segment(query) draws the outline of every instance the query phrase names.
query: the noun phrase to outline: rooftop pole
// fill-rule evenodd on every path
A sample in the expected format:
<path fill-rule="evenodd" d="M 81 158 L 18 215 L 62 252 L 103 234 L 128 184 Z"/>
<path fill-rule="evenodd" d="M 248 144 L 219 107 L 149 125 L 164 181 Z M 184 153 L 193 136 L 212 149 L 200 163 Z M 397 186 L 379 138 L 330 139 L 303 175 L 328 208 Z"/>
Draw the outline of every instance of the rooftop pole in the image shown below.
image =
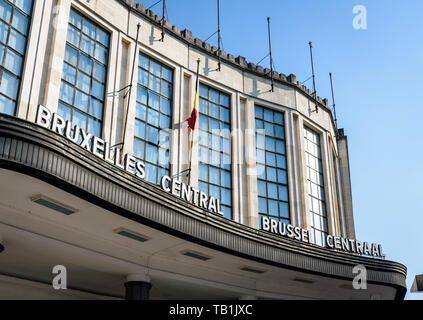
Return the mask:
<path fill-rule="evenodd" d="M 333 103 L 334 119 L 336 130 L 338 130 L 337 121 L 336 109 L 335 105 L 334 90 L 333 86 L 332 73 L 329 73 L 331 86 L 332 98 Z"/>
<path fill-rule="evenodd" d="M 165 32 L 165 16 L 166 4 L 166 0 L 163 0 L 162 21 L 162 26 L 161 41 L 164 42 Z"/>
<path fill-rule="evenodd" d="M 221 54 L 220 56 L 221 50 L 221 38 L 220 21 L 220 0 L 217 0 L 217 4 L 218 18 L 218 49 L 217 53 L 218 57 L 218 71 L 221 71 Z"/>
<path fill-rule="evenodd" d="M 270 17 L 267 18 L 268 25 L 268 29 L 269 47 L 270 62 L 270 66 L 271 86 L 271 92 L 274 92 L 274 87 L 273 70 L 273 61 L 272 54 L 271 39 L 270 22 Z"/>
<path fill-rule="evenodd" d="M 138 50 L 139 37 L 139 33 L 141 25 L 142 24 L 138 23 L 137 28 L 137 35 L 135 44 L 134 49 L 134 55 L 133 64 L 132 68 L 131 81 L 128 87 L 129 87 L 128 97 L 127 104 L 124 128 L 123 127 L 124 133 L 122 143 L 122 150 L 124 150 L 124 147 L 126 139 L 126 128 L 128 120 L 129 109 L 132 93 L 133 84 L 133 80 L 134 76 L 136 63 L 137 59 L 136 58 Z"/>
<path fill-rule="evenodd" d="M 312 69 L 313 87 L 313 91 L 316 107 L 316 108 L 313 112 L 319 113 L 318 112 L 318 107 L 317 94 L 315 80 L 314 64 L 313 57 L 312 47 L 312 43 L 310 40 L 309 44 L 310 50 L 311 63 Z"/>

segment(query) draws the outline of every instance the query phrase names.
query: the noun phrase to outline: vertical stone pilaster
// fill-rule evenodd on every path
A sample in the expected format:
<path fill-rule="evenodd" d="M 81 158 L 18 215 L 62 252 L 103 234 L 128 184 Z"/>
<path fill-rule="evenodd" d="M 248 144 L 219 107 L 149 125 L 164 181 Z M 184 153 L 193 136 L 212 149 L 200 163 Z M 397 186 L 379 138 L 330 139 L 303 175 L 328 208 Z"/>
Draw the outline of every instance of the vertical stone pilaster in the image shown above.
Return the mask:
<path fill-rule="evenodd" d="M 67 30 L 71 5 L 71 0 L 58 0 L 57 5 L 53 9 L 55 16 L 53 20 L 53 37 L 46 84 L 46 90 L 43 104 L 53 112 L 56 112 L 59 98 L 63 66 L 63 62 L 65 54 Z"/>
<path fill-rule="evenodd" d="M 232 217 L 234 221 L 239 222 L 241 221 L 240 214 L 241 216 L 240 207 L 240 167 L 239 168 L 240 161 L 240 157 L 239 152 L 240 144 L 239 129 L 240 131 L 239 114 L 239 99 L 237 94 L 233 94 L 230 96 L 231 102 L 231 107 L 230 111 L 231 119 L 231 152 L 232 184 Z"/>
<path fill-rule="evenodd" d="M 245 148 L 246 171 L 247 183 L 248 201 L 248 206 L 247 210 L 248 214 L 248 226 L 255 228 L 259 228 L 258 203 L 257 178 L 256 155 L 255 130 L 255 118 L 254 101 L 248 99 L 245 104 L 245 121 L 246 125 L 245 138 L 245 145 L 249 147 Z"/>
<path fill-rule="evenodd" d="M 124 142 L 123 154 L 127 153 L 131 154 L 133 152 L 134 132 L 135 123 L 136 103 L 137 92 L 138 74 L 138 57 L 140 50 L 140 46 L 134 42 L 131 42 L 129 46 L 128 55 L 128 61 L 127 84 L 132 86 L 132 92 L 127 97 L 124 101 L 123 124 L 124 127 L 123 128 L 122 142 Z M 132 72 L 132 67 L 135 62 L 135 67 L 132 82 L 131 84 Z M 137 53 L 134 60 L 134 53 L 135 49 Z"/>
<path fill-rule="evenodd" d="M 108 65 L 107 82 L 105 86 L 105 98 L 103 115 L 102 136 L 106 141 L 109 141 L 111 134 L 112 122 L 114 118 L 113 110 L 114 106 L 115 98 L 112 94 L 120 89 L 116 89 L 116 81 L 117 65 L 119 64 L 118 55 L 118 51 L 121 45 L 119 33 L 120 32 L 114 31 L 110 35 L 109 58 Z"/>
<path fill-rule="evenodd" d="M 342 193 L 346 231 L 346 235 L 348 238 L 355 239 L 356 235 L 355 232 L 355 228 L 353 212 L 352 197 L 351 184 L 349 164 L 348 143 L 347 138 L 340 129 L 340 136 L 337 141 L 339 154 L 340 171 L 341 175 Z"/>
<path fill-rule="evenodd" d="M 43 73 L 43 62 L 48 56 L 48 52 L 46 55 L 46 49 L 49 39 L 49 30 L 51 26 L 50 21 L 51 21 L 53 1 L 34 1 L 33 10 L 31 17 L 31 28 L 28 36 L 28 40 L 24 68 L 22 72 L 19 98 L 16 113 L 17 117 L 31 121 L 34 121 L 36 112 L 39 102 L 39 98 L 45 86 L 40 75 Z"/>

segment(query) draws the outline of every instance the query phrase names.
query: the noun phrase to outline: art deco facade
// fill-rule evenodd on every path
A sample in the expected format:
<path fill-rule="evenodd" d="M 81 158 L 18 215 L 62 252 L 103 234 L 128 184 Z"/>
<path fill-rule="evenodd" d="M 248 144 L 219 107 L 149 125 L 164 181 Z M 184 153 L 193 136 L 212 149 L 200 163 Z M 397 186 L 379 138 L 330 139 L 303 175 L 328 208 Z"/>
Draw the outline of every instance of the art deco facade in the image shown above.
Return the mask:
<path fill-rule="evenodd" d="M 218 50 L 173 25 L 158 16 L 131 1 L 107 0 L 0 0 L 0 235 L 3 251 L 0 255 L 0 298 L 91 299 L 134 297 L 136 289 L 153 299 L 400 299 L 405 295 L 406 270 L 403 265 L 383 259 L 381 248 L 356 241 L 352 206 L 347 139 L 342 130 L 337 131 L 327 100 L 318 99 L 292 75 L 274 73 L 274 92 L 270 91 L 271 71 L 220 51 L 221 68 L 218 72 Z M 192 141 L 186 123 L 194 104 L 198 58 L 199 62 L 199 115 Z M 54 290 L 51 284 L 55 265 L 66 266 L 68 290 Z M 363 265 L 367 270 L 368 286 L 366 290 L 352 289 L 353 267 Z M 48 124 L 38 121 L 43 107 L 51 112 Z"/>

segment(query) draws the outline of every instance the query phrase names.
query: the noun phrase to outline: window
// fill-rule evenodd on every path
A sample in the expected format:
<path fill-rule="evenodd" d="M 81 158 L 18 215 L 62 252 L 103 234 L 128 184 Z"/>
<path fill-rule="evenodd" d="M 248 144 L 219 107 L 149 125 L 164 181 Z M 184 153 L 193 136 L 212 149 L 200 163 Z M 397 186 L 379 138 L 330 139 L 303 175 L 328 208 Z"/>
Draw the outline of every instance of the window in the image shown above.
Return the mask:
<path fill-rule="evenodd" d="M 28 34 L 30 25 L 32 6 L 32 0 L 8 0 L 0 0 L 0 113 L 15 115 L 17 98 L 19 90 L 20 83 Z"/>
<path fill-rule="evenodd" d="M 304 134 L 306 170 L 309 198 L 309 207 L 312 225 L 311 238 L 312 242 L 319 245 L 324 246 L 326 245 L 326 237 L 328 233 L 327 219 L 325 199 L 325 194 L 321 154 L 320 137 L 318 133 L 304 126 Z"/>
<path fill-rule="evenodd" d="M 231 153 L 231 141 L 230 112 L 229 95 L 225 94 L 201 84 L 200 83 L 199 118 L 199 189 L 209 195 L 217 199 L 220 199 L 222 212 L 226 218 L 232 219 L 232 208 Z"/>
<path fill-rule="evenodd" d="M 104 30 L 91 21 L 72 9 L 70 12 L 65 55 L 58 108 L 58 113 L 67 120 L 72 121 L 72 125 L 77 125 L 84 130 L 96 136 L 100 137 L 103 117 L 103 107 L 105 99 L 105 88 L 107 73 L 109 38 L 109 34 Z"/>
<path fill-rule="evenodd" d="M 266 216 L 278 221 L 288 224 L 290 222 L 289 205 L 286 152 L 284 124 L 284 117 L 283 113 L 263 108 L 255 105 L 256 146 L 256 156 L 257 178 L 259 222 L 261 223 L 261 216 Z"/>
<path fill-rule="evenodd" d="M 169 159 L 170 135 L 172 112 L 173 70 L 149 57 L 140 53 L 139 60 L 136 111 L 134 141 L 134 155 L 145 162 L 146 166 L 146 180 L 152 183 L 159 184 L 162 176 L 166 175 L 170 175 L 170 163 Z"/>

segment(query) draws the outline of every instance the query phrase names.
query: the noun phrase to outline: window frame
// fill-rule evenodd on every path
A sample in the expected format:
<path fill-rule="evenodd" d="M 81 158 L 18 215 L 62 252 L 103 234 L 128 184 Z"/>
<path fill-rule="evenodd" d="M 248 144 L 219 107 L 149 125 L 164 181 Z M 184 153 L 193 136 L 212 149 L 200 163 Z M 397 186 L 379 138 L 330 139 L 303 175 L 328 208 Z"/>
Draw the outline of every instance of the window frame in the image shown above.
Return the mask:
<path fill-rule="evenodd" d="M 85 117 L 85 126 L 84 130 L 93 134 L 95 132 L 90 132 L 89 127 L 90 119 L 95 122 L 99 122 L 99 137 L 103 137 L 104 120 L 108 95 L 107 91 L 110 73 L 110 67 L 112 36 L 112 32 L 102 24 L 95 20 L 88 14 L 85 13 L 76 7 L 71 6 L 69 12 L 69 17 L 67 25 L 67 30 L 65 44 L 65 55 L 64 55 L 58 103 L 58 112 L 61 104 L 71 111 L 70 120 L 73 123 L 75 111 L 81 114 Z M 61 99 L 63 84 L 73 88 L 72 104 Z M 88 102 L 87 111 L 80 108 L 75 105 L 78 92 L 88 97 Z M 80 74 L 89 78 L 90 84 L 89 93 L 78 87 L 78 78 Z M 91 74 L 80 68 L 81 55 L 83 55 L 91 59 Z M 80 33 L 78 47 L 69 41 L 68 35 L 70 27 Z M 74 66 L 66 60 L 66 51 L 68 46 L 77 53 L 77 60 Z M 75 69 L 75 79 L 73 84 L 64 78 L 65 74 L 64 66 Z M 93 42 L 93 50 L 92 54 L 84 51 L 82 47 L 83 41 L 83 36 Z M 101 101 L 97 96 L 93 94 L 94 81 L 103 86 L 103 95 Z M 102 106 L 101 114 L 101 118 L 97 117 L 92 110 L 92 101 L 93 99 Z M 95 77 L 95 68 L 97 64 L 105 70 L 104 82 Z M 96 56 L 97 46 L 108 51 L 104 62 L 100 61 Z M 74 12 L 81 17 L 81 24 L 80 29 L 71 22 L 71 13 Z M 84 27 L 87 20 L 90 25 L 95 27 L 95 33 L 94 38 L 90 35 L 84 32 Z M 98 38 L 99 30 L 105 33 L 108 37 L 108 41 L 107 46 L 103 44 L 100 38 Z"/>
<path fill-rule="evenodd" d="M 199 85 L 198 118 L 198 133 L 199 137 L 198 144 L 198 184 L 200 190 L 200 184 L 207 185 L 207 190 L 201 190 L 209 196 L 216 196 L 211 192 L 211 188 L 218 188 L 220 197 L 218 197 L 223 212 L 227 208 L 230 214 L 224 215 L 226 219 L 234 220 L 234 215 L 233 208 L 234 204 L 233 185 L 233 170 L 232 161 L 233 153 L 232 148 L 233 144 L 232 129 L 232 94 L 214 86 L 204 81 L 200 81 Z M 212 182 L 210 178 L 210 174 L 213 169 L 219 171 L 219 183 Z M 219 124 L 219 135 L 213 135 L 211 127 L 212 121 Z M 210 104 L 219 108 L 219 115 L 215 116 L 210 114 Z M 222 185 L 222 175 L 229 174 L 229 187 Z M 223 202 L 222 192 L 229 192 L 229 197 L 230 205 Z M 201 166 L 207 167 L 207 179 L 201 179 Z M 201 154 L 202 149 L 207 150 L 208 159 L 207 162 L 202 161 Z M 217 93 L 219 98 L 219 103 L 211 99 L 211 92 Z M 202 129 L 201 125 L 202 119 L 207 118 L 207 130 Z M 219 163 L 212 161 L 212 153 L 219 154 Z M 201 111 L 203 101 L 207 102 L 207 113 Z M 207 100 L 201 93 L 204 88 L 207 88 L 208 95 Z M 202 142 L 202 135 L 207 137 L 207 145 Z M 229 130 L 229 137 L 222 133 L 222 130 Z M 228 152 L 225 152 L 223 142 L 227 143 Z M 224 157 L 229 157 L 229 163 L 224 163 Z M 222 96 L 227 99 L 226 104 L 222 101 Z M 222 118 L 222 110 L 225 112 L 223 120 Z M 218 149 L 214 144 L 218 142 Z M 218 139 L 213 139 L 213 137 L 218 137 Z M 224 126 L 222 129 L 222 122 Z"/>
<path fill-rule="evenodd" d="M 21 9 L 14 3 L 8 0 L 3 1 L 8 4 L 12 7 L 12 10 L 9 23 L 2 19 L 0 19 L 1 22 L 8 26 L 7 37 L 4 44 L 2 42 L 1 44 L 4 48 L 2 61 L 0 61 L 0 85 L 3 80 L 3 76 L 5 72 L 10 76 L 18 80 L 18 83 L 16 93 L 16 98 L 9 97 L 9 96 L 1 92 L 0 93 L 0 97 L 4 97 L 5 99 L 10 100 L 14 104 L 12 116 L 16 116 L 18 112 L 18 103 L 20 100 L 21 91 L 24 68 L 26 62 L 28 50 L 28 45 L 29 39 L 32 31 L 33 15 L 34 17 L 35 0 L 32 0 L 31 5 L 30 11 L 31 12 L 27 13 Z M 13 54 L 18 55 L 22 59 L 20 68 L 19 75 L 15 74 L 12 70 L 10 70 L 5 67 L 7 52 L 9 49 Z M 25 44 L 23 52 L 21 53 L 15 49 L 8 45 L 12 28 L 17 33 L 25 38 Z M 28 18 L 27 32 L 28 33 L 24 34 L 19 30 L 13 26 L 13 18 L 16 10 L 20 13 L 24 15 Z M 1 114 L 9 114 L 7 113 L 0 113 Z"/>
<path fill-rule="evenodd" d="M 326 247 L 326 238 L 330 230 L 329 225 L 330 221 L 329 216 L 327 192 L 327 177 L 324 169 L 323 146 L 322 139 L 323 141 L 323 132 L 308 123 L 304 122 L 303 125 L 303 133 L 302 137 L 304 145 L 304 156 L 305 174 L 307 190 L 307 198 L 308 210 L 307 215 L 310 222 L 310 242 L 316 245 Z M 317 184 L 311 181 L 311 175 L 309 174 L 310 170 L 316 171 L 322 184 Z M 323 208 L 323 214 L 315 212 L 312 204 L 314 200 L 324 205 L 320 206 Z M 306 141 L 307 139 L 307 145 L 309 142 L 316 145 L 317 155 L 312 154 L 307 150 Z M 314 157 L 317 162 L 317 169 L 309 167 L 308 160 L 309 156 Z M 323 195 L 323 200 L 315 197 L 312 189 L 311 184 L 316 185 L 317 193 Z M 307 130 L 314 134 L 317 138 L 316 142 L 310 141 L 307 137 Z M 323 223 L 323 227 L 317 228 L 315 222 L 315 216 L 319 216 L 320 219 L 319 224 Z M 320 238 L 322 241 L 318 244 L 315 233 L 320 233 Z"/>
<path fill-rule="evenodd" d="M 257 191 L 257 214 L 259 218 L 259 228 L 261 225 L 261 217 L 264 216 L 286 224 L 290 224 L 292 219 L 291 212 L 291 198 L 289 178 L 289 170 L 288 165 L 289 159 L 288 150 L 286 146 L 287 140 L 287 128 L 286 123 L 287 115 L 287 111 L 283 110 L 278 110 L 273 107 L 254 102 L 254 125 L 255 131 L 254 142 L 255 140 L 256 169 L 257 171 L 257 166 L 264 166 L 264 178 L 259 177 L 258 170 L 256 175 Z M 278 177 L 277 175 L 274 181 L 267 178 L 268 167 L 274 169 L 276 176 L 279 170 L 285 171 L 286 183 L 278 181 Z M 278 206 L 277 215 L 273 215 L 269 213 L 269 201 L 275 201 Z M 260 213 L 260 198 L 265 199 L 266 203 L 267 213 Z M 270 150 L 267 150 L 266 137 L 274 140 L 274 151 Z M 276 198 L 269 197 L 269 184 L 276 186 Z M 280 203 L 286 204 L 288 217 L 281 216 L 281 210 Z M 274 127 L 272 136 L 267 134 L 265 124 L 267 123 L 271 124 Z M 266 184 L 266 196 L 260 195 L 259 184 L 262 183 Z M 274 165 L 268 165 L 267 160 L 268 152 L 274 156 L 275 161 Z M 277 137 L 275 125 L 283 128 L 283 138 Z M 284 153 L 278 152 L 276 145 L 277 141 L 283 142 L 284 149 Z M 284 156 L 285 168 L 279 167 L 277 156 Z M 280 186 L 286 189 L 286 200 L 280 199 Z M 272 122 L 265 119 L 265 110 L 272 112 L 273 120 Z M 258 162 L 257 155 L 259 151 L 262 151 L 264 155 L 264 162 Z M 258 136 L 262 136 L 264 138 L 263 147 L 258 147 Z M 280 114 L 282 118 L 282 123 L 278 123 L 276 120 L 276 114 Z M 262 117 L 258 119 L 257 114 L 257 108 L 262 109 Z M 257 121 L 261 121 L 263 125 L 263 129 L 257 128 Z M 260 134 L 257 130 L 263 130 Z"/>
<path fill-rule="evenodd" d="M 146 85 L 138 76 L 136 87 L 137 88 L 135 102 L 133 145 L 133 153 L 136 158 L 142 161 L 147 165 L 155 167 L 156 183 L 154 184 L 159 184 L 161 176 L 160 171 L 165 171 L 168 176 L 171 172 L 171 166 L 170 162 L 174 109 L 175 77 L 176 69 L 172 67 L 160 60 L 148 52 L 144 52 L 140 50 L 138 52 L 138 60 L 137 71 L 139 75 L 141 71 L 146 73 L 148 77 Z M 155 164 L 147 159 L 147 149 L 149 145 L 157 149 L 157 160 Z M 157 131 L 157 144 L 150 142 L 148 136 L 148 127 L 150 126 Z M 158 113 L 158 126 L 148 121 L 149 111 Z M 159 102 L 158 108 L 151 107 L 149 99 L 151 94 L 157 95 Z M 168 144 L 167 148 L 163 147 L 160 141 L 160 133 L 163 131 L 168 131 L 168 137 L 165 143 Z M 141 137 L 136 134 L 136 125 L 137 121 L 143 124 L 144 128 L 144 137 Z M 135 149 L 135 141 L 143 142 L 143 157 L 139 156 Z M 160 164 L 160 156 L 161 150 L 168 154 L 169 162 L 165 165 Z M 151 77 L 159 79 L 160 83 L 159 91 L 157 91 L 150 85 Z M 161 75 L 157 76 L 151 69 L 152 61 L 160 66 Z M 145 103 L 139 100 L 138 93 L 140 88 L 146 91 L 146 97 L 147 101 Z M 137 109 L 139 105 L 145 108 L 145 119 L 137 117 Z M 168 118 L 169 123 L 169 127 L 165 128 L 161 126 L 161 122 L 162 116 Z M 169 101 L 169 112 L 168 114 L 163 111 L 163 100 Z M 163 83 L 170 85 L 167 97 L 163 92 Z M 148 59 L 148 71 L 141 63 L 143 57 Z M 165 78 L 163 71 L 165 69 L 172 74 L 170 78 Z M 147 182 L 154 183 L 150 181 L 146 179 Z"/>

